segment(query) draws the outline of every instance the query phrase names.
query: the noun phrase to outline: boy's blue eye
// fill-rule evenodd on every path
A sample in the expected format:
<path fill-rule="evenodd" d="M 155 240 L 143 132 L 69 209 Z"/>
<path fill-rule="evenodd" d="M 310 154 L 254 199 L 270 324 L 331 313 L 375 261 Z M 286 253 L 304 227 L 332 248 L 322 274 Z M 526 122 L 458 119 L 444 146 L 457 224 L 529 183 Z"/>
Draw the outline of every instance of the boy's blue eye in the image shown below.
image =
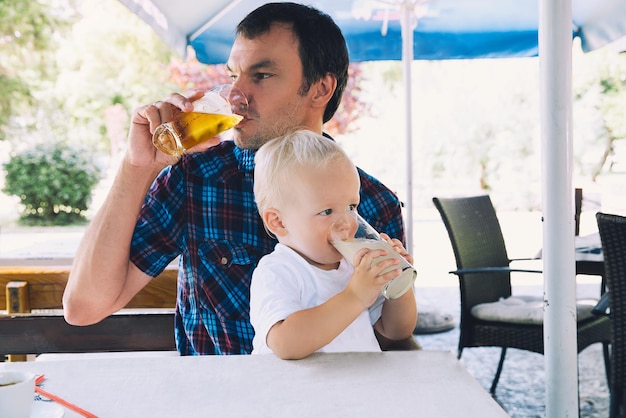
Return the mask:
<path fill-rule="evenodd" d="M 332 209 L 327 209 L 322 211 L 321 210 L 320 214 L 326 216 L 327 216 L 333 213 Z"/>

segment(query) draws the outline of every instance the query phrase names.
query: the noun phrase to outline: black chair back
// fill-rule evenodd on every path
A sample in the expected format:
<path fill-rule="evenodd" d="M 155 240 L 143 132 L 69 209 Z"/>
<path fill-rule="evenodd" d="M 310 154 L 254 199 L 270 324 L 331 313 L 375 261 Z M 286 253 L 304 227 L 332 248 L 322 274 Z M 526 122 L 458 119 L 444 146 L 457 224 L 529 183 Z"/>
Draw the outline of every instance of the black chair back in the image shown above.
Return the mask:
<path fill-rule="evenodd" d="M 626 350 L 626 217 L 611 214 L 597 213 L 596 218 L 601 239 L 604 258 L 605 279 L 609 292 L 611 335 L 612 339 L 610 384 L 611 388 L 611 417 L 619 416 L 619 409 L 623 413 L 625 408 Z"/>
<path fill-rule="evenodd" d="M 433 198 L 434 205 L 439 211 L 448 233 L 455 257 L 457 269 L 461 270 L 484 267 L 509 267 L 509 261 L 503 236 L 496 212 L 488 195 L 482 195 L 459 198 Z M 471 308 L 477 304 L 496 301 L 500 298 L 511 296 L 510 274 L 504 271 L 497 273 L 476 273 L 459 275 L 460 283 L 462 309 L 468 313 Z"/>

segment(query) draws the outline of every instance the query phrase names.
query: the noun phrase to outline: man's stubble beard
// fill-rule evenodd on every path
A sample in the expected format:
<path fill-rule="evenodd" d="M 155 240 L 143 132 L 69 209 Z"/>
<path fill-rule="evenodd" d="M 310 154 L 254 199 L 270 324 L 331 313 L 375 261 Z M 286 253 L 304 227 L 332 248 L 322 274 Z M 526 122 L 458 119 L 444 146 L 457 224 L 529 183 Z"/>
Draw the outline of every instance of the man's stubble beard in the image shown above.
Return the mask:
<path fill-rule="evenodd" d="M 243 149 L 258 149 L 263 145 L 273 139 L 294 131 L 298 129 L 306 128 L 298 116 L 303 114 L 301 110 L 303 106 L 304 98 L 308 92 L 309 88 L 302 85 L 298 93 L 297 100 L 288 104 L 277 113 L 279 116 L 270 121 L 266 120 L 262 123 L 258 123 L 258 113 L 254 119 L 257 124 L 256 133 L 245 140 L 241 138 L 241 132 L 235 135 L 234 139 L 237 146 Z"/>

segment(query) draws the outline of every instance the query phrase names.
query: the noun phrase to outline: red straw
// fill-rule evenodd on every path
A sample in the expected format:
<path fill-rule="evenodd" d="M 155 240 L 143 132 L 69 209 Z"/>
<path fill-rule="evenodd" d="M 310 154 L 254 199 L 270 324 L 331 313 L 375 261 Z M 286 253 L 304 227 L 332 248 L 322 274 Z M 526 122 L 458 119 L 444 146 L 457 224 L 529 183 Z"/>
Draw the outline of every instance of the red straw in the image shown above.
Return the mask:
<path fill-rule="evenodd" d="M 35 391 L 41 395 L 54 401 L 82 415 L 87 418 L 98 418 L 97 416 L 57 396 L 44 390 L 37 386 L 35 386 Z M 36 378 L 35 383 L 39 384 L 45 379 L 44 375 L 41 375 Z"/>

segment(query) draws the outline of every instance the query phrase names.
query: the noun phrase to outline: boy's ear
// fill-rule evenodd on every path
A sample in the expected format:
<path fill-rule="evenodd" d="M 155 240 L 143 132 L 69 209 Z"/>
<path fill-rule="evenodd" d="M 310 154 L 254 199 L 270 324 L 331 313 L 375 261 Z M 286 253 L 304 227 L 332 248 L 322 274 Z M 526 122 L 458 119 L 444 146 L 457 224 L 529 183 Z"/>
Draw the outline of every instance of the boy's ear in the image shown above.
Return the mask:
<path fill-rule="evenodd" d="M 262 218 L 265 225 L 268 230 L 277 237 L 283 236 L 287 234 L 287 230 L 281 219 L 279 210 L 272 208 L 270 208 L 264 211 Z"/>

